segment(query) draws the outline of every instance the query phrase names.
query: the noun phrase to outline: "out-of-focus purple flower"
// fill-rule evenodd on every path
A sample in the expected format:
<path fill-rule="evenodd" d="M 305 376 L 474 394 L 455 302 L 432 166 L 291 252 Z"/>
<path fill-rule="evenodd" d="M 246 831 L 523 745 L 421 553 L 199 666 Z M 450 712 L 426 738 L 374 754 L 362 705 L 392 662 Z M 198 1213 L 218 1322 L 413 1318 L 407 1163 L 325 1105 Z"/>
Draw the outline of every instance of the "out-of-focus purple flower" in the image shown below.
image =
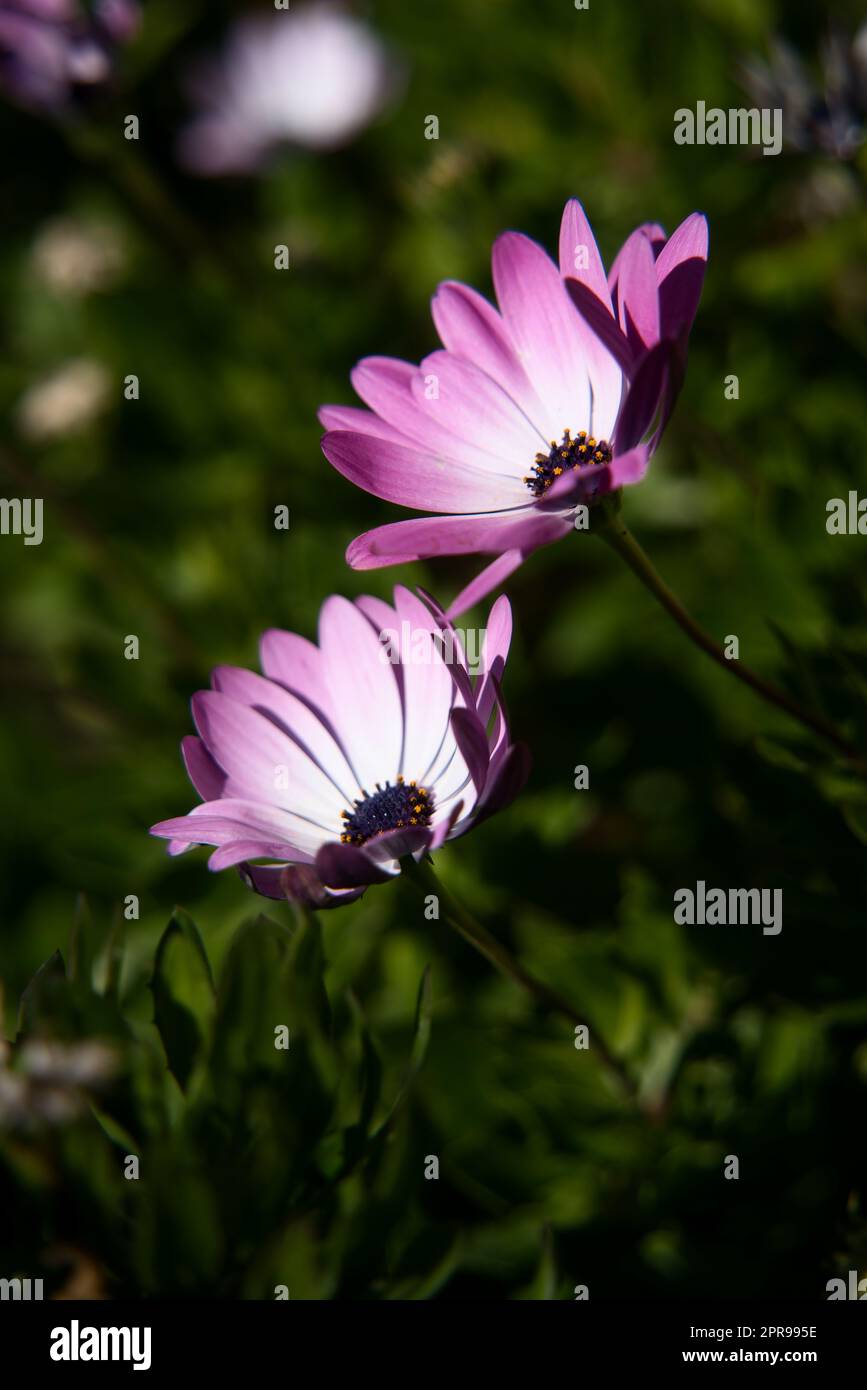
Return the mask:
<path fill-rule="evenodd" d="M 233 27 L 221 57 L 201 66 L 190 85 L 199 113 L 181 135 L 178 156 L 188 168 L 205 176 L 256 171 L 274 148 L 284 143 L 318 150 L 339 147 L 370 121 L 394 94 L 399 81 L 400 71 L 373 31 L 332 3 L 314 3 L 299 8 L 246 18 Z"/>
<path fill-rule="evenodd" d="M 217 846 L 208 863 L 212 871 L 238 865 L 247 884 L 265 897 L 294 897 L 317 906 L 333 907 L 357 898 L 367 886 L 397 875 L 401 857 L 430 852 L 510 802 L 521 789 L 529 767 L 524 746 L 512 743 L 499 690 L 511 637 L 511 609 L 503 597 L 490 610 L 478 674 L 471 677 L 462 641 L 435 603 L 397 586 L 393 606 L 373 597 L 326 599 L 319 617 L 319 646 L 294 633 L 272 629 L 261 639 L 262 676 L 235 667 L 217 667 L 210 689 L 193 697 L 192 709 L 198 735 L 183 739 L 182 750 L 190 780 L 204 802 L 187 815 L 155 824 L 151 833 L 169 840 L 172 854 L 202 844 Z"/>
<path fill-rule="evenodd" d="M 135 0 L 94 0 L 88 6 L 76 0 L 0 0 L 0 87 L 10 99 L 27 108 L 61 113 L 67 108 L 78 89 L 100 85 L 110 78 L 115 50 L 134 36 L 140 23 L 140 8 Z"/>
<path fill-rule="evenodd" d="M 354 569 L 377 568 L 439 555 L 493 554 L 497 557 L 448 609 L 454 617 L 499 585 L 532 551 L 571 532 L 577 507 L 642 479 L 668 418 L 683 375 L 687 341 L 701 291 L 707 255 L 707 225 L 700 213 L 689 216 L 669 239 L 658 225 L 642 225 L 627 239 L 607 278 L 593 233 L 579 201 L 568 201 L 561 222 L 559 270 L 539 244 L 518 232 L 505 232 L 493 244 L 492 267 L 500 313 L 474 290 L 455 281 L 441 284 L 432 302 L 432 315 L 445 350 L 434 352 L 418 365 L 379 356 L 362 360 L 352 372 L 352 384 L 369 409 L 330 405 L 322 408 L 323 452 L 335 468 L 363 489 L 387 501 L 440 515 L 386 525 L 356 538 L 346 553 Z"/>
<path fill-rule="evenodd" d="M 776 38 L 770 42 L 768 64 L 751 58 L 742 65 L 741 79 L 745 89 L 759 106 L 781 109 L 784 141 L 789 148 L 803 152 L 817 151 L 836 159 L 846 160 L 854 158 L 864 141 L 867 124 L 867 27 L 865 23 L 851 42 L 839 32 L 833 32 L 821 49 L 822 83 L 818 86 L 795 49 L 784 39 Z"/>

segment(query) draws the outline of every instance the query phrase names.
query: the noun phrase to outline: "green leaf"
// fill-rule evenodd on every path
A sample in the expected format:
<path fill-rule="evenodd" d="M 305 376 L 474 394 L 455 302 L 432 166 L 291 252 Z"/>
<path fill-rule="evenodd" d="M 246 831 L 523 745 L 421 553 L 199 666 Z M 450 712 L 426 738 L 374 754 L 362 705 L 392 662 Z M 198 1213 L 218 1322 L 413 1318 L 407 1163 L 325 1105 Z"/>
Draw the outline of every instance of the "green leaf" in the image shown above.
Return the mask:
<path fill-rule="evenodd" d="M 70 937 L 68 976 L 70 980 L 76 981 L 90 987 L 91 983 L 93 927 L 92 915 L 86 898 L 82 892 L 77 895 Z"/>
<path fill-rule="evenodd" d="M 23 991 L 19 1005 L 18 1028 L 19 1034 L 31 1033 L 56 1015 L 60 1001 L 67 990 L 68 982 L 63 958 L 59 949 L 39 968 Z"/>
<path fill-rule="evenodd" d="M 162 1039 L 169 1067 L 183 1089 L 187 1088 L 193 1070 L 202 1055 L 211 1030 L 215 1001 L 213 980 L 206 952 L 197 928 L 188 915 L 176 909 L 158 945 L 151 985 L 154 1001 L 154 1021 Z"/>
<path fill-rule="evenodd" d="M 392 1105 L 386 1117 L 373 1133 L 377 1136 L 381 1135 L 391 1123 L 404 1102 L 414 1080 L 423 1065 L 430 1039 L 432 1012 L 431 966 L 427 964 L 421 978 L 417 999 L 410 1056 L 406 1073 Z"/>
<path fill-rule="evenodd" d="M 348 995 L 350 1007 L 359 1031 L 362 1052 L 359 1076 L 361 1097 L 358 1121 L 344 1131 L 342 1161 L 339 1167 L 340 1177 L 345 1176 L 362 1156 L 369 1136 L 371 1122 L 380 1098 L 382 1078 L 382 1065 L 372 1040 L 361 1005 L 353 992 L 349 990 Z"/>

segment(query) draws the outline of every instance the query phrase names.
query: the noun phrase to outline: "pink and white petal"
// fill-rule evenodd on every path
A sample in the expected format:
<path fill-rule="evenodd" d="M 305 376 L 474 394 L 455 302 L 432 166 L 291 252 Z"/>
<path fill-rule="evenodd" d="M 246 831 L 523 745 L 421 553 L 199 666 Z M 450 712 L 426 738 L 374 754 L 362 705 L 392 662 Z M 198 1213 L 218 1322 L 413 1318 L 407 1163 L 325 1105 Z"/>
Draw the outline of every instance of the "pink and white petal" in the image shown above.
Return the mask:
<path fill-rule="evenodd" d="M 398 359 L 382 357 L 369 357 L 358 363 L 350 375 L 356 391 L 375 411 L 400 432 L 397 442 L 486 473 L 509 479 L 513 474 L 497 455 L 496 449 L 479 447 L 463 434 L 447 413 L 442 411 L 430 413 L 425 409 L 424 378 L 420 381 L 421 390 L 416 394 L 413 390 L 413 382 L 419 379 L 419 369 Z"/>
<path fill-rule="evenodd" d="M 428 848 L 432 853 L 448 840 L 463 810 L 464 804 L 463 800 L 458 800 L 449 808 L 448 813 L 435 825 Z"/>
<path fill-rule="evenodd" d="M 587 287 L 612 314 L 612 306 L 610 293 L 602 259 L 590 224 L 579 200 L 572 198 L 567 201 L 562 215 L 559 241 L 560 274 L 564 278 L 575 278 Z"/>
<path fill-rule="evenodd" d="M 196 806 L 188 815 L 161 822 L 151 828 L 152 834 L 190 844 L 211 844 L 218 847 L 239 839 L 253 840 L 265 844 L 278 844 L 282 846 L 281 855 L 285 858 L 290 851 L 299 851 L 310 856 L 328 839 L 331 832 L 278 807 L 268 807 L 239 798 L 230 797 Z"/>
<path fill-rule="evenodd" d="M 382 634 L 387 634 L 397 633 L 398 614 L 396 608 L 384 600 L 372 595 L 360 595 L 354 599 L 355 604 L 364 614 L 382 641 Z"/>
<path fill-rule="evenodd" d="M 469 666 L 461 632 L 455 626 L 436 600 L 429 593 L 419 586 L 416 591 L 421 601 L 426 608 L 441 636 L 440 644 L 446 668 L 454 687 L 453 698 L 456 706 L 468 708 L 473 708 L 474 704 L 472 683 L 469 672 Z"/>
<path fill-rule="evenodd" d="M 494 461 L 514 465 L 515 476 L 520 480 L 533 462 L 536 453 L 546 444 L 546 440 L 516 402 L 481 368 L 446 351 L 438 351 L 427 355 L 412 380 L 411 389 L 420 409 L 432 419 L 443 418 L 450 429 L 478 449 L 490 453 Z M 432 377 L 437 381 L 437 397 L 430 398 L 427 383 Z"/>
<path fill-rule="evenodd" d="M 527 494 L 519 478 L 473 467 L 452 456 L 451 452 L 441 455 L 426 449 L 400 445 L 347 431 L 326 433 L 321 442 L 321 447 L 332 466 L 357 486 L 385 500 L 418 510 L 433 510 L 458 515 L 465 512 L 502 510 L 519 506 Z M 454 448 L 460 449 L 459 441 L 454 441 Z"/>
<path fill-rule="evenodd" d="M 707 260 L 709 244 L 708 222 L 704 214 L 696 212 L 689 215 L 675 230 L 662 248 L 656 262 L 657 278 L 659 284 L 682 262 L 693 259 Z"/>
<path fill-rule="evenodd" d="M 521 233 L 505 232 L 495 242 L 492 255 L 493 277 L 499 305 L 516 353 L 535 388 L 547 407 L 549 416 L 559 422 L 551 436 L 558 439 L 565 429 L 588 428 L 591 406 L 587 351 L 595 340 L 575 310 L 555 265 L 541 246 Z"/>
<path fill-rule="evenodd" d="M 248 860 L 258 858 L 286 858 L 286 846 L 265 844 L 256 841 L 246 842 L 235 840 L 213 851 L 208 861 L 208 868 L 215 872 L 244 863 Z"/>
<path fill-rule="evenodd" d="M 419 442 L 423 440 L 421 421 L 410 393 L 410 382 L 415 369 L 414 364 L 384 356 L 371 356 L 360 360 L 349 374 L 354 390 L 376 415 L 409 439 Z"/>
<path fill-rule="evenodd" d="M 400 654 L 404 685 L 404 743 L 400 770 L 406 778 L 420 780 L 440 747 L 455 697 L 454 681 L 442 654 L 446 651 L 446 642 L 440 626 L 420 599 L 401 585 L 395 588 L 395 601 L 399 620 Z"/>
<path fill-rule="evenodd" d="M 192 707 L 196 726 L 208 750 L 227 775 L 234 789 L 253 801 L 279 806 L 288 805 L 296 813 L 327 827 L 339 828 L 340 796 L 318 765 L 267 717 L 217 691 L 205 691 L 193 696 Z"/>
<path fill-rule="evenodd" d="M 400 637 L 398 620 L 396 610 L 383 600 L 371 595 L 359 595 L 353 601 L 370 623 L 382 647 L 383 660 L 388 660 L 392 667 L 398 687 L 402 709 L 405 709 L 403 669 L 400 660 Z"/>
<path fill-rule="evenodd" d="M 328 689 L 333 704 L 339 711 L 338 733 L 364 789 L 369 790 L 379 781 L 394 780 L 398 774 L 402 744 L 403 714 L 399 689 L 391 663 L 383 658 L 383 648 L 370 622 L 355 604 L 336 594 L 326 600 L 320 612 L 319 635 Z"/>
<path fill-rule="evenodd" d="M 559 429 L 559 420 L 552 416 L 530 381 L 516 354 L 511 338 L 500 316 L 492 305 L 473 289 L 457 282 L 444 282 L 438 288 L 432 302 L 432 315 L 442 343 L 447 350 L 474 363 L 506 391 L 546 440 Z"/>
<path fill-rule="evenodd" d="M 526 552 L 558 539 L 570 531 L 570 524 L 559 518 L 541 516 L 534 504 L 511 512 L 486 512 L 456 516 L 435 516 L 388 524 L 365 533 L 355 539 L 347 549 L 346 560 L 354 569 L 372 569 L 442 555 L 499 553 L 516 548 Z"/>
<path fill-rule="evenodd" d="M 674 345 L 666 340 L 655 344 L 641 359 L 634 376 L 612 439 L 615 449 L 620 452 L 625 452 L 633 448 L 646 435 L 658 414 L 669 390 L 674 354 Z"/>
<path fill-rule="evenodd" d="M 633 348 L 617 321 L 586 286 L 574 279 L 566 279 L 564 283 L 568 294 L 580 315 L 590 330 L 601 342 L 622 373 L 629 374 L 634 358 Z"/>
<path fill-rule="evenodd" d="M 612 300 L 612 305 L 616 315 L 617 309 L 617 285 L 622 270 L 623 262 L 633 237 L 640 235 L 644 236 L 650 243 L 655 259 L 658 255 L 667 238 L 667 234 L 660 224 L 654 223 L 643 223 L 638 226 L 626 240 L 615 257 L 608 275 L 608 282 Z"/>
<path fill-rule="evenodd" d="M 274 718 L 318 765 L 335 787 L 344 806 L 358 796 L 359 782 L 343 752 L 328 729 L 301 699 L 278 683 L 239 667 L 221 666 L 214 671 L 212 681 L 215 689 L 248 706 Z"/>
<path fill-rule="evenodd" d="M 327 405 L 320 408 L 318 418 L 326 431 L 347 430 L 371 435 L 378 438 L 387 439 L 397 443 L 406 443 L 408 437 L 401 431 L 388 423 L 373 411 L 351 406 Z"/>
<path fill-rule="evenodd" d="M 642 232 L 634 232 L 622 250 L 623 261 L 618 286 L 618 313 L 620 326 L 635 350 L 644 350 L 660 340 L 659 299 L 655 260 L 651 242 Z"/>
<path fill-rule="evenodd" d="M 695 316 L 702 290 L 708 251 L 708 230 L 706 218 L 702 214 L 694 213 L 679 226 L 661 251 L 656 262 L 656 271 L 659 289 L 661 332 L 664 337 L 683 338 L 688 334 Z"/>
<path fill-rule="evenodd" d="M 464 793 L 464 800 L 475 804 L 478 794 L 470 769 L 458 743 L 454 727 L 450 721 L 447 733 L 436 759 L 425 779 L 425 785 L 434 789 L 435 804 L 439 812 L 443 812 L 459 794 Z"/>
<path fill-rule="evenodd" d="M 498 687 L 503 675 L 512 637 L 512 611 L 508 598 L 503 594 L 493 605 L 488 616 L 485 631 L 485 639 L 482 657 L 484 673 L 477 693 L 477 712 L 482 725 L 486 727 L 498 694 Z"/>
<path fill-rule="evenodd" d="M 297 634 L 278 629 L 268 629 L 260 640 L 260 663 L 265 674 L 269 679 L 277 681 L 299 696 L 332 722 L 334 715 L 326 687 L 321 653 L 314 643 Z"/>
<path fill-rule="evenodd" d="M 225 774 L 210 756 L 200 738 L 194 735 L 187 735 L 182 739 L 181 748 L 182 755 L 189 778 L 193 786 L 203 801 L 211 801 L 219 798 L 226 780 Z"/>
<path fill-rule="evenodd" d="M 481 796 L 486 782 L 489 760 L 489 749 L 485 729 L 476 714 L 466 709 L 457 709 L 452 712 L 451 723 L 456 742 L 474 785 L 477 798 Z"/>

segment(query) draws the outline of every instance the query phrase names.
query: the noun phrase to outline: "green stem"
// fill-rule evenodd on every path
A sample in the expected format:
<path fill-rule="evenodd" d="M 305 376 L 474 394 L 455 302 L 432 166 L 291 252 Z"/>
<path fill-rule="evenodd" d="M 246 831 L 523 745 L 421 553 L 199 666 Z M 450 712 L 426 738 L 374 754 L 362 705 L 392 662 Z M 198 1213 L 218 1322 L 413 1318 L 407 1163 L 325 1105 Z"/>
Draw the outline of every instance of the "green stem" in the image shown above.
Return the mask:
<path fill-rule="evenodd" d="M 805 708 L 783 690 L 758 675 L 738 659 L 728 659 L 722 646 L 691 617 L 658 573 L 647 555 L 619 517 L 615 515 L 596 531 L 626 563 L 690 639 L 714 661 L 769 703 L 781 709 L 808 729 L 827 741 L 844 757 L 861 776 L 867 776 L 867 765 L 859 749 L 840 733 L 836 726 L 821 715 Z"/>
<path fill-rule="evenodd" d="M 600 1040 L 598 1033 L 566 999 L 527 971 L 513 955 L 444 888 L 429 859 L 418 863 L 409 856 L 403 863 L 403 869 L 424 894 L 436 894 L 446 920 L 461 936 L 502 973 L 526 990 L 546 1012 L 561 1015 L 574 1024 L 588 1027 L 592 1049 L 623 1091 L 635 1099 L 637 1088 L 620 1063 Z"/>

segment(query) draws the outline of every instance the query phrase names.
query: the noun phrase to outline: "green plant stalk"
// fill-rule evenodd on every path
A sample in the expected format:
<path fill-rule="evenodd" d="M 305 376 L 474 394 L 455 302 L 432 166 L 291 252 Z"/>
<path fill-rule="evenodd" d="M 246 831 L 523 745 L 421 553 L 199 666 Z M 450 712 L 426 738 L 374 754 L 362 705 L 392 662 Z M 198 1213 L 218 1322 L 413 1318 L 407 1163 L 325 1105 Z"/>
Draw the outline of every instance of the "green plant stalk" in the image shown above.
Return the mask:
<path fill-rule="evenodd" d="M 403 870 L 416 884 L 423 894 L 436 894 L 446 921 L 470 944 L 503 974 L 526 990 L 546 1012 L 563 1016 L 575 1025 L 588 1026 L 591 1048 L 621 1089 L 632 1099 L 636 1099 L 637 1087 L 622 1065 L 601 1041 L 597 1030 L 562 996 L 527 971 L 505 946 L 481 924 L 444 888 L 428 858 L 418 863 L 409 855 L 402 863 Z"/>
<path fill-rule="evenodd" d="M 596 532 L 625 562 L 694 644 L 725 670 L 750 688 L 767 702 L 781 709 L 812 732 L 832 745 L 851 765 L 860 776 L 867 776 L 867 764 L 860 750 L 845 737 L 834 724 L 819 714 L 807 709 L 781 689 L 758 675 L 738 659 L 728 659 L 722 646 L 692 618 L 656 570 L 649 558 L 616 513 L 596 528 Z"/>

